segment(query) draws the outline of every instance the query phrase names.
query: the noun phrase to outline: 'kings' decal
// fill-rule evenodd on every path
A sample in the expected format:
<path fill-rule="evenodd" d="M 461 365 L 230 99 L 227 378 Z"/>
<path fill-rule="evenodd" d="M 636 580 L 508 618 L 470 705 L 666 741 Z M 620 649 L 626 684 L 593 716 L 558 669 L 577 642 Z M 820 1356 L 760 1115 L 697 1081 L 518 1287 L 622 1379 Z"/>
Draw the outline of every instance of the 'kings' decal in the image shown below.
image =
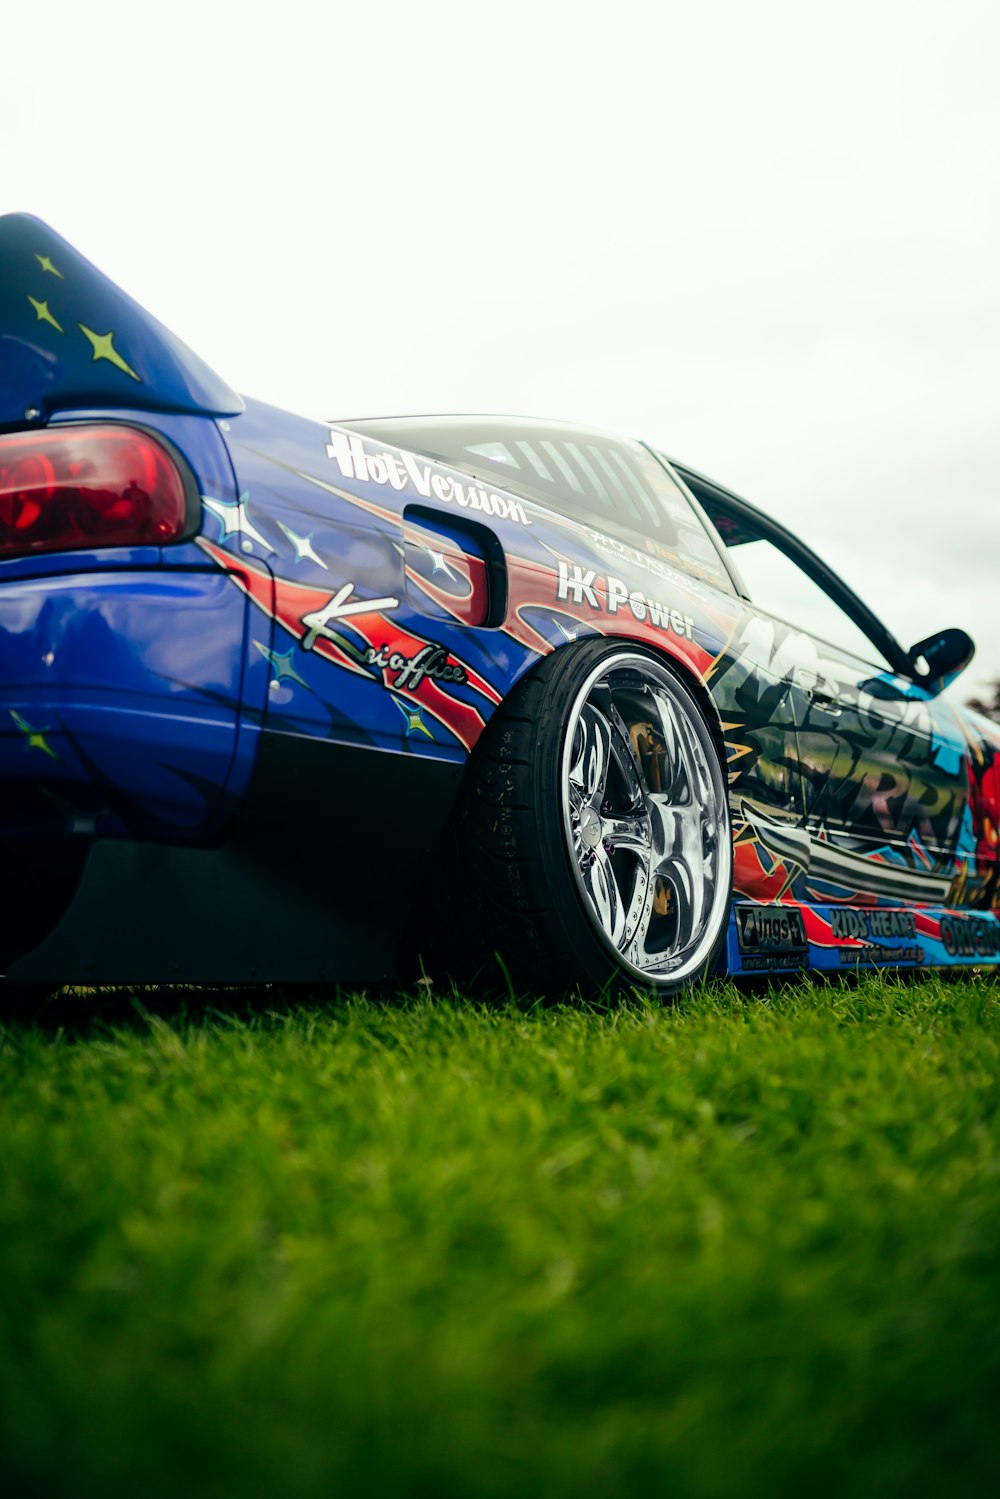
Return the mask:
<path fill-rule="evenodd" d="M 738 942 L 744 969 L 748 971 L 804 967 L 808 957 L 808 944 L 802 913 L 795 907 L 756 905 L 737 905 L 735 909 Z"/>

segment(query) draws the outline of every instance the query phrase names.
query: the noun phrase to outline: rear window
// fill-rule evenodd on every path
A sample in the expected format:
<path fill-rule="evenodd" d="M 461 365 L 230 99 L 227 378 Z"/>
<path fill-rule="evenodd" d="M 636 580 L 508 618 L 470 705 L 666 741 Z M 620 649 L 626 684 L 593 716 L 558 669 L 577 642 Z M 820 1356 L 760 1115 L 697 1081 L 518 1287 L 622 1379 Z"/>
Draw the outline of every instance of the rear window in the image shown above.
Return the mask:
<path fill-rule="evenodd" d="M 446 463 L 541 504 L 592 529 L 612 535 L 732 593 L 733 586 L 717 548 L 688 495 L 663 464 L 644 446 L 580 428 L 465 417 L 451 420 L 428 418 L 376 419 L 343 423 L 364 434 Z"/>

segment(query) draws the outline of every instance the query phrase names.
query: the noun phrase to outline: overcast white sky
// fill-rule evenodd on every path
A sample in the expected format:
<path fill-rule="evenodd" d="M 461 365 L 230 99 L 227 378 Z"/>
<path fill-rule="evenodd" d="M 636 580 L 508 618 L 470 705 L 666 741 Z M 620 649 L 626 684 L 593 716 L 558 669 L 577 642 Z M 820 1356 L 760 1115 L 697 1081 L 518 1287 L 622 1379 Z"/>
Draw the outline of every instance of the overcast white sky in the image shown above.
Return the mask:
<path fill-rule="evenodd" d="M 980 644 L 966 687 L 1000 672 L 1000 7 L 995 0 L 851 0 L 825 7 L 780 1 L 508 3 L 281 3 L 259 20 L 245 3 L 49 3 L 3 16 L 4 91 L 0 123 L 0 209 L 36 212 L 176 332 L 238 389 L 319 419 L 407 411 L 500 411 L 569 418 L 644 437 L 772 510 L 838 567 L 907 643 L 943 625 L 964 624 Z"/>

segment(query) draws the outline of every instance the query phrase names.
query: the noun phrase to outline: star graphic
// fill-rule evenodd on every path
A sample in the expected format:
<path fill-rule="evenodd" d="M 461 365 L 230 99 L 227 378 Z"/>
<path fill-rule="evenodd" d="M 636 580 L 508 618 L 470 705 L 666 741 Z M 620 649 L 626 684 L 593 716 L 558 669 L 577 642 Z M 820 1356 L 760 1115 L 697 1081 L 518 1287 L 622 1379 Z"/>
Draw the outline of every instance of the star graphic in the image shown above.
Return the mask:
<path fill-rule="evenodd" d="M 448 577 L 454 579 L 456 575 L 444 556 L 443 552 L 427 547 L 426 549 L 432 561 L 432 569 L 434 575 L 443 570 Z"/>
<path fill-rule="evenodd" d="M 404 702 L 393 695 L 393 700 L 405 720 L 406 726 L 404 733 L 406 737 L 418 732 L 433 740 L 434 736 L 422 719 L 422 710 L 420 706 Z"/>
<path fill-rule="evenodd" d="M 28 294 L 27 299 L 31 304 L 35 310 L 37 320 L 47 322 L 57 329 L 60 333 L 64 333 L 65 331 L 51 313 L 48 307 L 47 301 L 38 301 Z"/>
<path fill-rule="evenodd" d="M 316 553 L 312 544 L 312 534 L 303 537 L 299 535 L 279 520 L 277 524 L 281 530 L 291 542 L 296 551 L 296 560 L 308 559 L 313 561 L 325 570 L 329 570 L 327 565 Z"/>
<path fill-rule="evenodd" d="M 222 539 L 240 531 L 240 506 L 232 502 L 216 500 L 203 495 L 202 502 L 221 522 L 223 527 Z"/>
<path fill-rule="evenodd" d="M 62 273 L 55 268 L 48 256 L 43 256 L 35 252 L 35 257 L 39 264 L 43 272 L 50 273 L 60 279 L 64 279 Z"/>
<path fill-rule="evenodd" d="M 216 500 L 203 495 L 201 500 L 217 517 L 223 525 L 223 539 L 236 532 L 255 541 L 268 552 L 276 551 L 256 529 L 249 520 L 246 509 L 250 493 L 244 492 L 237 503 Z"/>
<path fill-rule="evenodd" d="M 27 739 L 27 749 L 38 749 L 57 761 L 61 759 L 47 742 L 44 736 L 47 731 L 35 730 L 23 717 L 13 710 L 8 710 L 18 729 Z"/>
<path fill-rule="evenodd" d="M 271 686 L 279 686 L 282 680 L 289 679 L 312 691 L 309 685 L 297 672 L 291 664 L 291 658 L 295 650 L 294 646 L 284 653 L 275 652 L 258 641 L 254 640 L 253 645 L 270 663 L 274 671 Z"/>
<path fill-rule="evenodd" d="M 127 374 L 136 381 L 141 383 L 140 377 L 136 373 L 113 347 L 114 330 L 102 335 L 98 334 L 79 322 L 78 326 L 93 347 L 93 361 L 106 360 Z"/>

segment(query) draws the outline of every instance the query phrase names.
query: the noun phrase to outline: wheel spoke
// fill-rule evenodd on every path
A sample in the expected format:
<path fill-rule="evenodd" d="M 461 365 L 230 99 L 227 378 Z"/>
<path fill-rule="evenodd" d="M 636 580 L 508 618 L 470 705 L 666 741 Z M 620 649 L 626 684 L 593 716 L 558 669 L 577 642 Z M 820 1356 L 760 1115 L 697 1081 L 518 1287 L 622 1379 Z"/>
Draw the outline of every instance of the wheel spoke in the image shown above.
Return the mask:
<path fill-rule="evenodd" d="M 680 725 L 678 738 L 685 767 L 687 781 L 691 797 L 703 805 L 710 802 L 713 796 L 710 773 L 703 749 L 698 741 L 691 724 L 685 721 Z"/>
<path fill-rule="evenodd" d="M 671 885 L 676 911 L 674 945 L 678 950 L 686 946 L 697 936 L 715 892 L 716 867 L 714 834 L 706 820 L 706 807 L 696 802 L 673 806 L 666 797 L 654 797 L 653 801 L 653 873 Z"/>
<path fill-rule="evenodd" d="M 634 806 L 646 803 L 646 789 L 643 768 L 628 728 L 614 700 L 610 690 L 607 695 L 606 712 L 611 731 L 610 748 L 630 802 Z"/>
<path fill-rule="evenodd" d="M 663 868 L 662 876 L 670 882 L 676 907 L 676 923 L 674 935 L 674 947 L 679 950 L 686 948 L 700 929 L 704 913 L 705 899 L 705 883 L 691 868 L 685 860 L 677 859 Z"/>
<path fill-rule="evenodd" d="M 602 838 L 605 844 L 610 844 L 616 853 L 628 852 L 636 855 L 647 865 L 651 852 L 651 829 L 649 816 L 644 811 L 639 814 L 626 814 L 609 816 L 602 819 Z"/>
<path fill-rule="evenodd" d="M 697 808 L 684 805 L 675 805 L 667 794 L 654 794 L 650 799 L 652 838 L 652 848 L 654 855 L 662 859 L 680 854 L 693 846 L 694 823 L 701 823 Z"/>
<path fill-rule="evenodd" d="M 608 937 L 616 948 L 620 948 L 625 929 L 625 913 L 622 900 L 610 859 L 604 851 L 600 850 L 585 864 L 583 872 L 584 885 L 589 895 L 600 923 Z"/>
<path fill-rule="evenodd" d="M 684 757 L 679 740 L 676 716 L 671 702 L 657 691 L 653 696 L 657 712 L 656 727 L 662 737 L 667 768 L 671 783 L 675 782 L 677 769 L 683 762 Z"/>
<path fill-rule="evenodd" d="M 611 730 L 603 714 L 588 702 L 581 711 L 576 732 L 575 759 L 569 775 L 570 782 L 582 793 L 582 801 L 596 807 L 602 803 L 606 790 L 610 756 Z"/>

